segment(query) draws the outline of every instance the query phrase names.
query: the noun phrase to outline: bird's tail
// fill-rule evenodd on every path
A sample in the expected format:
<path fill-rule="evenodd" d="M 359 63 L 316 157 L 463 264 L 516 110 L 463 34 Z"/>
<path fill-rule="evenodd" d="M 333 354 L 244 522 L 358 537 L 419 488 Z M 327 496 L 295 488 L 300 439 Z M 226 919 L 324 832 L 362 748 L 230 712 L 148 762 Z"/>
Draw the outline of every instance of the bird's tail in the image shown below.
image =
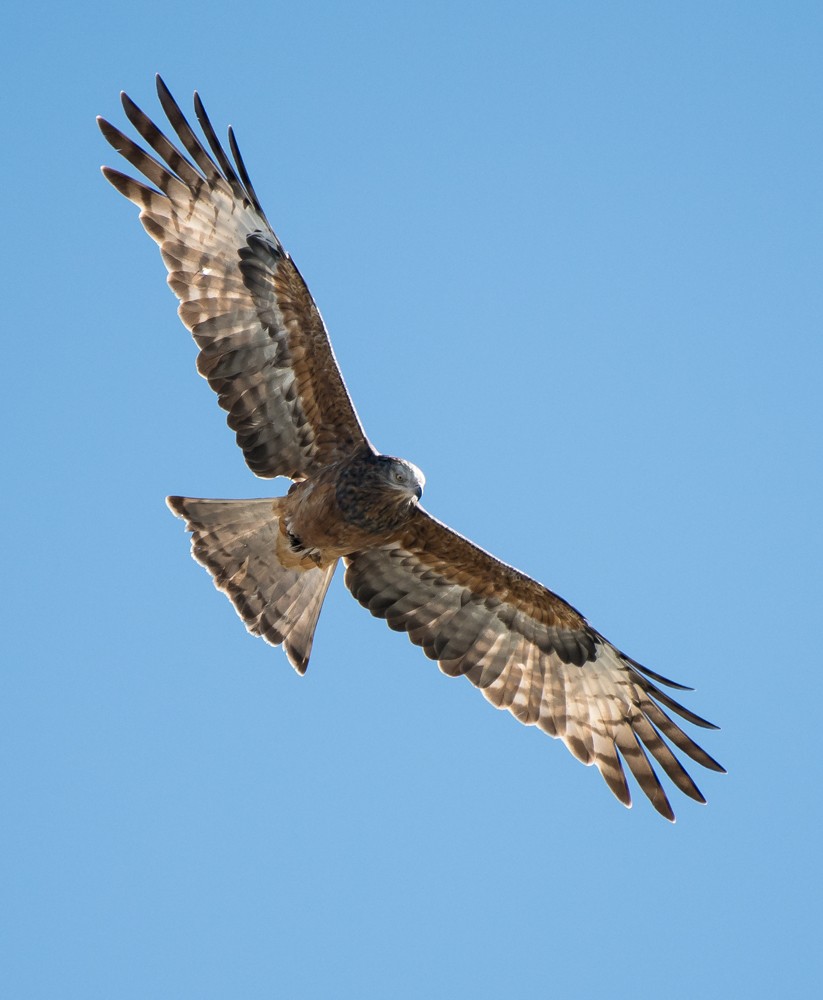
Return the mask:
<path fill-rule="evenodd" d="M 249 631 L 274 645 L 282 644 L 289 659 L 299 673 L 305 672 L 321 607 L 337 562 L 320 568 L 309 560 L 290 559 L 287 567 L 279 556 L 283 543 L 277 499 L 221 500 L 169 497 L 166 502 L 174 514 L 184 519 L 188 530 L 192 532 L 192 554 L 211 574 L 218 589 L 226 593 Z"/>

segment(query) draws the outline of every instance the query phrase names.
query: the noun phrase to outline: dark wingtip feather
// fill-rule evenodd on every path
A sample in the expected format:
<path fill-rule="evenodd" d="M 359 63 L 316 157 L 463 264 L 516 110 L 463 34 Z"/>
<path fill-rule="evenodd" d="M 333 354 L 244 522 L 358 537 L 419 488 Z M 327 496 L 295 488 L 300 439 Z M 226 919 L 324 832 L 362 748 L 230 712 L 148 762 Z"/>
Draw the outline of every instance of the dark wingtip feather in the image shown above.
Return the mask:
<path fill-rule="evenodd" d="M 667 797 L 661 802 L 652 799 L 652 805 L 661 816 L 673 824 L 676 823 L 676 817 Z"/>
<path fill-rule="evenodd" d="M 709 730 L 717 730 L 719 727 L 686 708 L 665 695 L 662 691 L 652 687 L 648 689 L 648 693 L 659 702 L 689 722 L 701 728 Z"/>
<path fill-rule="evenodd" d="M 687 691 L 694 691 L 693 687 L 675 681 L 661 674 L 650 669 L 631 658 L 621 654 L 622 657 L 634 668 L 653 680 L 663 684 L 668 687 L 678 690 Z"/>
<path fill-rule="evenodd" d="M 242 186 L 231 163 L 218 139 L 204 105 L 197 91 L 194 92 L 194 102 L 195 114 L 214 156 L 228 181 L 237 194 L 242 195 Z"/>
<path fill-rule="evenodd" d="M 182 119 L 186 119 L 176 100 L 160 75 L 156 75 L 156 91 L 162 107 L 170 121 L 174 124 L 175 112 Z"/>
<path fill-rule="evenodd" d="M 229 125 L 228 133 L 229 146 L 237 167 L 240 178 L 255 208 L 264 220 L 268 223 L 256 192 L 250 178 L 238 145 L 233 128 Z"/>
<path fill-rule="evenodd" d="M 122 143 L 127 141 L 127 137 L 115 126 L 102 116 L 97 116 L 96 120 L 99 128 L 102 134 L 106 140 L 116 151 L 120 152 L 120 147 L 118 143 Z"/>
<path fill-rule="evenodd" d="M 121 194 L 129 200 L 133 200 L 133 196 L 138 189 L 149 190 L 144 185 L 130 177 L 115 169 L 107 166 L 102 166 L 101 171 L 106 180 Z"/>
<path fill-rule="evenodd" d="M 142 109 L 123 91 L 120 96 L 122 105 L 125 112 L 130 121 L 133 121 L 133 116 L 136 114 L 142 116 Z"/>
<path fill-rule="evenodd" d="M 727 774 L 727 769 L 704 751 L 705 759 L 700 761 L 706 768 L 718 773 Z"/>
<path fill-rule="evenodd" d="M 161 75 L 158 72 L 155 76 L 156 91 L 161 98 L 164 94 L 171 98 L 171 94 Z"/>
<path fill-rule="evenodd" d="M 656 812 L 664 818 L 673 824 L 676 823 L 676 817 L 668 798 L 662 788 L 655 794 L 650 794 L 649 790 L 643 789 L 643 790 Z"/>

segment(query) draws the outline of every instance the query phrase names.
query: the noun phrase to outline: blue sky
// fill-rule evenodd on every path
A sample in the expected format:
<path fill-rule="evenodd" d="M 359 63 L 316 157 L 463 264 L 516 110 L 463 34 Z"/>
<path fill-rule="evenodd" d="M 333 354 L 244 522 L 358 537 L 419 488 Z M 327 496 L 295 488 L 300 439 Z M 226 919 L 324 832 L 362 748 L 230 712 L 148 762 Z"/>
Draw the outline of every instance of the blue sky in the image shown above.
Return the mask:
<path fill-rule="evenodd" d="M 34 5 L 5 14 L 2 53 L 4 287 L 4 647 L 0 731 L 0 961 L 5 996 L 16 998 L 595 996 L 809 997 L 820 982 L 821 778 L 817 713 L 821 693 L 821 230 L 821 6 L 810 3 L 377 4 Z M 97 168 L 116 160 L 93 125 L 96 113 L 122 124 L 119 89 L 158 115 L 152 77 L 159 70 L 185 106 L 197 87 L 219 132 L 232 122 L 265 210 L 314 292 L 362 420 L 378 448 L 412 459 L 427 475 L 426 506 L 437 516 L 562 594 L 619 646 L 654 669 L 696 687 L 686 704 L 723 727 L 702 740 L 730 774 L 698 774 L 708 807 L 672 796 L 679 822 L 670 827 L 640 798 L 629 812 L 558 743 L 518 725 L 356 605 L 336 579 L 321 618 L 309 673 L 299 679 L 281 653 L 252 638 L 188 553 L 186 534 L 162 503 L 166 494 L 251 497 L 272 488 L 249 474 L 195 361 L 155 248 Z"/>

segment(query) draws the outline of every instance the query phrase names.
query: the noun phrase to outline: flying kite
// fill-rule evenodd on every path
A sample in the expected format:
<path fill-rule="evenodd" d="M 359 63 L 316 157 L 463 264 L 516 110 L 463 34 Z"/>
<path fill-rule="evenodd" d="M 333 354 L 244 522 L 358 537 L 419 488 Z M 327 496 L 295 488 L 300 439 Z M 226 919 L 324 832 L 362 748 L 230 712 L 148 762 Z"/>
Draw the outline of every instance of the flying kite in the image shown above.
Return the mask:
<path fill-rule="evenodd" d="M 200 348 L 196 367 L 215 391 L 249 467 L 257 477 L 291 479 L 287 495 L 270 499 L 222 500 L 169 497 L 167 503 L 192 534 L 192 553 L 231 601 L 249 631 L 283 650 L 299 674 L 306 671 L 319 613 L 336 566 L 343 559 L 346 586 L 365 608 L 411 638 L 449 676 L 465 675 L 494 706 L 562 741 L 582 763 L 596 765 L 612 792 L 628 807 L 631 802 L 623 761 L 655 808 L 670 821 L 675 818 L 649 754 L 683 793 L 701 803 L 705 799 L 668 744 L 711 771 L 724 769 L 686 734 L 669 712 L 699 727 L 716 728 L 673 700 L 659 685 L 685 690 L 618 651 L 563 599 L 447 527 L 419 506 L 425 478 L 412 463 L 378 453 L 366 437 L 344 384 L 320 314 L 298 270 L 267 221 L 230 128 L 227 135 L 233 163 L 219 141 L 196 92 L 193 106 L 209 148 L 203 144 L 158 76 L 158 97 L 180 145 L 176 145 L 123 93 L 125 114 L 155 157 L 102 118 L 97 120 L 108 143 L 148 179 L 148 184 L 105 166 L 102 171 L 113 187 L 140 208 L 140 222 L 160 248 L 181 319 Z"/>

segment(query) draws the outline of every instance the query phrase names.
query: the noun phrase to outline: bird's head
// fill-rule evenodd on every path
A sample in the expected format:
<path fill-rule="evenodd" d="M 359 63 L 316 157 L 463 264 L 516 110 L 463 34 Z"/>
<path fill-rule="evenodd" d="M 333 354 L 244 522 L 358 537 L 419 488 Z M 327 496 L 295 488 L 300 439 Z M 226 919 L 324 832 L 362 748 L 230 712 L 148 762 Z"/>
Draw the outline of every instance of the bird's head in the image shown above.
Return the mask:
<path fill-rule="evenodd" d="M 416 503 L 420 500 L 425 484 L 425 477 L 419 468 L 405 460 L 381 455 L 380 470 L 387 485 L 403 494 L 407 495 L 411 503 Z"/>
<path fill-rule="evenodd" d="M 406 521 L 421 498 L 425 479 L 421 471 L 411 462 L 365 450 L 344 464 L 339 475 L 336 490 L 337 507 L 348 522 L 372 532 L 379 533 L 395 529 Z"/>

